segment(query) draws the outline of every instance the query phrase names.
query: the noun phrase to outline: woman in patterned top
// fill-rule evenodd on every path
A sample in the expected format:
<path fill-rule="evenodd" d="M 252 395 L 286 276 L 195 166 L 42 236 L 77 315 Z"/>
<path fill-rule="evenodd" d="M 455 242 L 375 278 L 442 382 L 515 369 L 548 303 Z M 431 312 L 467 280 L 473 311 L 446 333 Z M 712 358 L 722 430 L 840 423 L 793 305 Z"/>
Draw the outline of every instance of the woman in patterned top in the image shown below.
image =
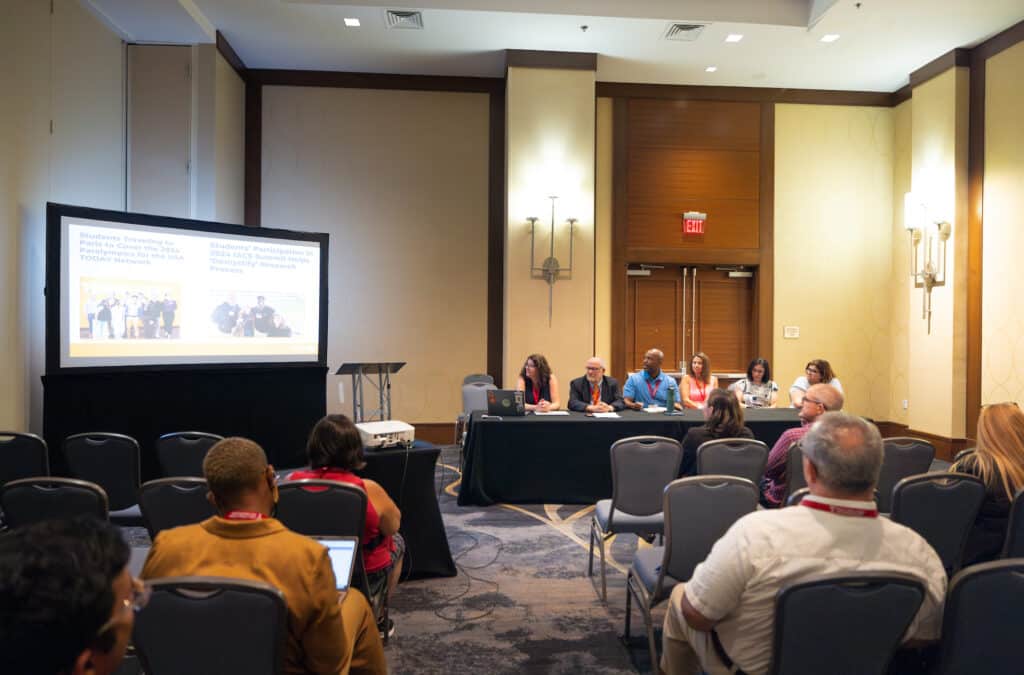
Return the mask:
<path fill-rule="evenodd" d="M 777 383 L 771 380 L 769 362 L 762 358 L 756 358 L 750 362 L 747 371 L 747 377 L 740 380 L 729 386 L 729 390 L 733 392 L 742 406 L 753 408 L 775 408 L 777 403 L 778 389 Z"/>

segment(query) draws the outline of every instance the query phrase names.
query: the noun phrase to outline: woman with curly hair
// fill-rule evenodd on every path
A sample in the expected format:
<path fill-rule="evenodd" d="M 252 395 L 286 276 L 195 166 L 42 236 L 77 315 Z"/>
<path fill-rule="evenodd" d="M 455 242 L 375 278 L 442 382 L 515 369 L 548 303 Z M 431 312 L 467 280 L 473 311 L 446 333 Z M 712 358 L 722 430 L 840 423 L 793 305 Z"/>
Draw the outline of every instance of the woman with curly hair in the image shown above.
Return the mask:
<path fill-rule="evenodd" d="M 554 375 L 545 357 L 540 354 L 531 354 L 526 360 L 517 380 L 516 389 L 524 392 L 525 409 L 540 412 L 547 412 L 559 409 L 561 405 L 559 394 L 558 380 Z"/>

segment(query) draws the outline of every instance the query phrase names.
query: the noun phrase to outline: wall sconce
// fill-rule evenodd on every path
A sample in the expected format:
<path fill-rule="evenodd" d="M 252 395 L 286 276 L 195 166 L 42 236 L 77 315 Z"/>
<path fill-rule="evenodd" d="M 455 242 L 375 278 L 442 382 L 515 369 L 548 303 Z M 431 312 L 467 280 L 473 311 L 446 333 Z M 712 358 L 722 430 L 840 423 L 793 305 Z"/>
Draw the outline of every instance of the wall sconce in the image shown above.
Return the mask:
<path fill-rule="evenodd" d="M 904 224 L 910 235 L 911 241 L 911 276 L 914 280 L 916 288 L 923 288 L 922 318 L 927 320 L 927 331 L 930 335 L 931 310 L 931 292 L 935 286 L 944 286 L 946 277 L 946 252 L 947 242 L 951 234 L 951 227 L 950 223 L 930 215 L 926 206 L 913 193 L 907 192 L 904 198 Z"/>
<path fill-rule="evenodd" d="M 569 230 L 569 267 L 562 267 L 554 254 L 555 242 L 555 203 L 558 196 L 550 196 L 551 204 L 550 237 L 549 255 L 543 261 L 539 268 L 535 263 L 535 231 L 538 218 L 533 216 L 526 218 L 530 222 L 531 246 L 531 277 L 545 280 L 549 286 L 549 328 L 552 322 L 553 286 L 558 279 L 571 279 L 573 264 L 573 247 L 575 218 L 568 218 Z"/>

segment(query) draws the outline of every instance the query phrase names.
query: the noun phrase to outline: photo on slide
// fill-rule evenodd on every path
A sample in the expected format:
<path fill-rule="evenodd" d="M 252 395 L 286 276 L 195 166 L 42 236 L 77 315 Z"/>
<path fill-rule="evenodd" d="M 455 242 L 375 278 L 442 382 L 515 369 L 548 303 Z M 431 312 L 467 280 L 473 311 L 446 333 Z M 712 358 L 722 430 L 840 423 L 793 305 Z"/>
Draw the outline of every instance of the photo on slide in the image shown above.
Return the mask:
<path fill-rule="evenodd" d="M 302 335 L 301 327 L 305 325 L 306 301 L 301 295 L 268 291 L 246 293 L 210 292 L 210 325 L 214 336 L 239 338 L 262 337 L 283 338 L 298 337 Z"/>
<path fill-rule="evenodd" d="M 78 339 L 95 341 L 154 339 L 180 339 L 181 286 L 177 283 L 135 279 L 82 277 L 78 292 Z"/>

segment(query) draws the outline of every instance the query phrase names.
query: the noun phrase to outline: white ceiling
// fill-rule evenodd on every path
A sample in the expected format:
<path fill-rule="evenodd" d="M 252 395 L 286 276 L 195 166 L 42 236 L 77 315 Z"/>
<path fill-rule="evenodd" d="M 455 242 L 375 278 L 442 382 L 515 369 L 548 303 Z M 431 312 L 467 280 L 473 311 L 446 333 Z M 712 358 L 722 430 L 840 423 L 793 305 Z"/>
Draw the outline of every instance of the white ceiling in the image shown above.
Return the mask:
<path fill-rule="evenodd" d="M 970 47 L 1024 19 L 1024 0 L 675 0 L 420 0 L 414 5 L 397 5 L 379 0 L 340 3 L 332 0 L 85 0 L 130 42 L 210 42 L 213 28 L 221 31 L 248 67 L 436 75 L 503 76 L 505 49 L 597 52 L 599 81 L 882 91 L 893 91 L 907 83 L 907 74 L 955 47 Z M 389 9 L 422 9 L 424 31 L 386 29 L 385 12 Z M 711 23 L 696 42 L 670 42 L 662 37 L 672 21 Z M 733 44 L 723 42 L 728 33 L 744 34 L 743 40 Z M 343 18 L 359 18 L 361 28 L 345 28 Z M 841 35 L 832 45 L 819 41 L 827 32 Z M 717 72 L 704 72 L 712 64 Z"/>

